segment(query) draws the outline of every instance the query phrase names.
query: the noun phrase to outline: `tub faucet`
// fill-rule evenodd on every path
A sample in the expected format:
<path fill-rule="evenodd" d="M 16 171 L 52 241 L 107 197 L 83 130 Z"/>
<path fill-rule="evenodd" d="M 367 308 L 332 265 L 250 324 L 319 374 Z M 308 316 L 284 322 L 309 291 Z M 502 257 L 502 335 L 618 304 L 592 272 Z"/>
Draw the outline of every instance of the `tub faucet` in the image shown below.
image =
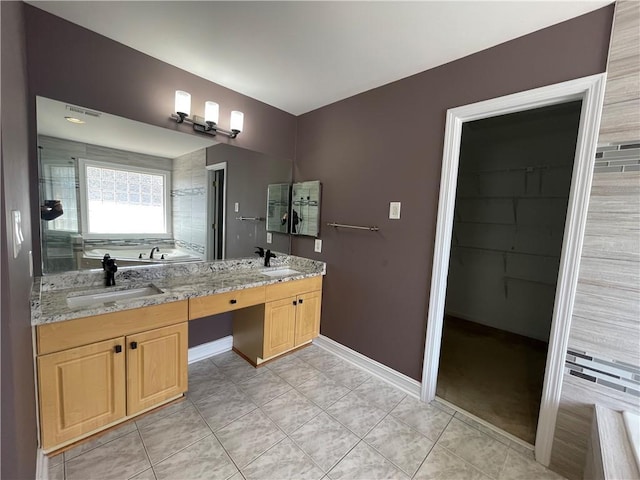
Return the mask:
<path fill-rule="evenodd" d="M 276 255 L 269 250 L 268 249 L 265 253 L 264 259 L 264 266 L 266 267 L 270 267 L 270 259 L 272 258 L 276 258 Z"/>
<path fill-rule="evenodd" d="M 105 272 L 105 278 L 106 286 L 115 286 L 115 273 L 118 269 L 115 258 L 111 258 L 108 253 L 104 255 L 102 262 L 103 269 Z"/>
<path fill-rule="evenodd" d="M 155 246 L 157 247 L 152 247 L 149 258 L 152 259 L 154 258 L 154 251 L 156 252 L 160 252 L 159 247 Z"/>

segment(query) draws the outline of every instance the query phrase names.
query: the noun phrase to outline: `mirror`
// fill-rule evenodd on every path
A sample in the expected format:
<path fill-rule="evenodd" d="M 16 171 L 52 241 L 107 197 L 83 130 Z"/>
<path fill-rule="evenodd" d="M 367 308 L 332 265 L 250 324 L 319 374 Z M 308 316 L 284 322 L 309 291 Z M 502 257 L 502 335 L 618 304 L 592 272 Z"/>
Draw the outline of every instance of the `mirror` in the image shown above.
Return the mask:
<path fill-rule="evenodd" d="M 267 231 L 272 232 L 285 233 L 289 233 L 290 218 L 289 216 L 291 185 L 287 184 L 274 184 L 268 185 L 267 202 Z"/>
<path fill-rule="evenodd" d="M 269 183 L 292 183 L 292 162 L 225 144 L 218 144 L 213 136 L 188 134 L 158 127 L 42 97 L 36 97 L 37 114 L 42 270 L 44 274 L 88 268 L 100 268 L 103 255 L 108 252 L 122 266 L 246 257 L 252 256 L 256 245 L 266 246 L 266 212 L 264 201 Z M 289 236 L 273 235 L 271 250 L 289 253 Z"/>
<path fill-rule="evenodd" d="M 319 235 L 320 219 L 320 203 L 321 185 L 319 181 L 305 181 L 307 182 L 295 183 L 292 186 L 291 203 L 291 219 L 290 230 L 292 234 L 316 237 Z"/>

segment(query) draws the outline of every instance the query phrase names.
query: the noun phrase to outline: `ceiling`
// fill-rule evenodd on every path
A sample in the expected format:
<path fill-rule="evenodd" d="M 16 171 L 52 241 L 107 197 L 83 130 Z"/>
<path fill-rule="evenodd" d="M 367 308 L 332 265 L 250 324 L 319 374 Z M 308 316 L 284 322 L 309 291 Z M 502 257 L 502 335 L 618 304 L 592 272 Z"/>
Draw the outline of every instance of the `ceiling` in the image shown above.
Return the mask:
<path fill-rule="evenodd" d="M 345 98 L 440 65 L 605 6 L 612 0 L 530 1 L 449 1 L 287 1 L 283 2 L 207 1 L 116 1 L 28 1 L 33 5 L 180 68 L 295 115 L 301 114 Z"/>
<path fill-rule="evenodd" d="M 207 135 L 195 136 L 151 125 L 61 102 L 38 96 L 36 100 L 37 116 L 37 128 L 38 134 L 127 151 L 173 159 L 188 153 L 217 144 L 213 137 Z M 68 122 L 64 117 L 70 117 L 77 118 L 85 123 L 80 124 Z"/>

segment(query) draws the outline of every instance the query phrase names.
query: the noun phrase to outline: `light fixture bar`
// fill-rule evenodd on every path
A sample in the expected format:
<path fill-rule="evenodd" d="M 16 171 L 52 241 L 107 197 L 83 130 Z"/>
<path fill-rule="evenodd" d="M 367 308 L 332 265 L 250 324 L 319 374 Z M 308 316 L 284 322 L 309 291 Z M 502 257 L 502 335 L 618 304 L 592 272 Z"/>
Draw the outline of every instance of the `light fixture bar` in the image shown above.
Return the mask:
<path fill-rule="evenodd" d="M 203 118 L 195 116 L 195 118 L 184 117 L 175 113 L 170 116 L 178 123 L 192 124 L 194 131 L 207 134 L 214 136 L 217 134 L 222 134 L 234 139 L 241 132 L 238 130 L 226 130 L 214 125 L 210 126 L 203 120 L 197 120 Z"/>
<path fill-rule="evenodd" d="M 175 112 L 170 116 L 178 123 L 187 123 L 192 125 L 194 130 L 200 133 L 205 133 L 214 136 L 219 133 L 227 136 L 230 138 L 236 138 L 239 133 L 243 130 L 243 125 L 244 113 L 235 110 L 231 112 L 230 122 L 231 130 L 226 130 L 218 127 L 219 106 L 216 102 L 210 101 L 205 102 L 205 114 L 204 118 L 195 115 L 190 118 L 191 96 L 188 92 L 178 90 L 175 93 Z"/>

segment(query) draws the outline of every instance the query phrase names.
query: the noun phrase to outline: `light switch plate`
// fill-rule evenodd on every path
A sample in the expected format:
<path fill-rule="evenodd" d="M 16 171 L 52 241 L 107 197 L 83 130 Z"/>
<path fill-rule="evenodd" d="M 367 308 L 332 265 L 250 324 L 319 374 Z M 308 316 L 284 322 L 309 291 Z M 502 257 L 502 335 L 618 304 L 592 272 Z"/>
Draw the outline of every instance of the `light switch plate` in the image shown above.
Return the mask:
<path fill-rule="evenodd" d="M 401 202 L 390 202 L 389 217 L 391 219 L 400 219 L 401 206 Z"/>
<path fill-rule="evenodd" d="M 234 210 L 236 213 L 239 212 L 239 204 L 240 203 L 236 202 L 235 201 Z"/>
<path fill-rule="evenodd" d="M 314 250 L 315 252 L 320 253 L 321 253 L 322 249 L 322 240 L 320 239 L 315 239 Z"/>
<path fill-rule="evenodd" d="M 266 242 L 267 244 L 271 244 L 272 242 L 272 234 L 271 232 L 267 232 L 266 235 Z"/>

